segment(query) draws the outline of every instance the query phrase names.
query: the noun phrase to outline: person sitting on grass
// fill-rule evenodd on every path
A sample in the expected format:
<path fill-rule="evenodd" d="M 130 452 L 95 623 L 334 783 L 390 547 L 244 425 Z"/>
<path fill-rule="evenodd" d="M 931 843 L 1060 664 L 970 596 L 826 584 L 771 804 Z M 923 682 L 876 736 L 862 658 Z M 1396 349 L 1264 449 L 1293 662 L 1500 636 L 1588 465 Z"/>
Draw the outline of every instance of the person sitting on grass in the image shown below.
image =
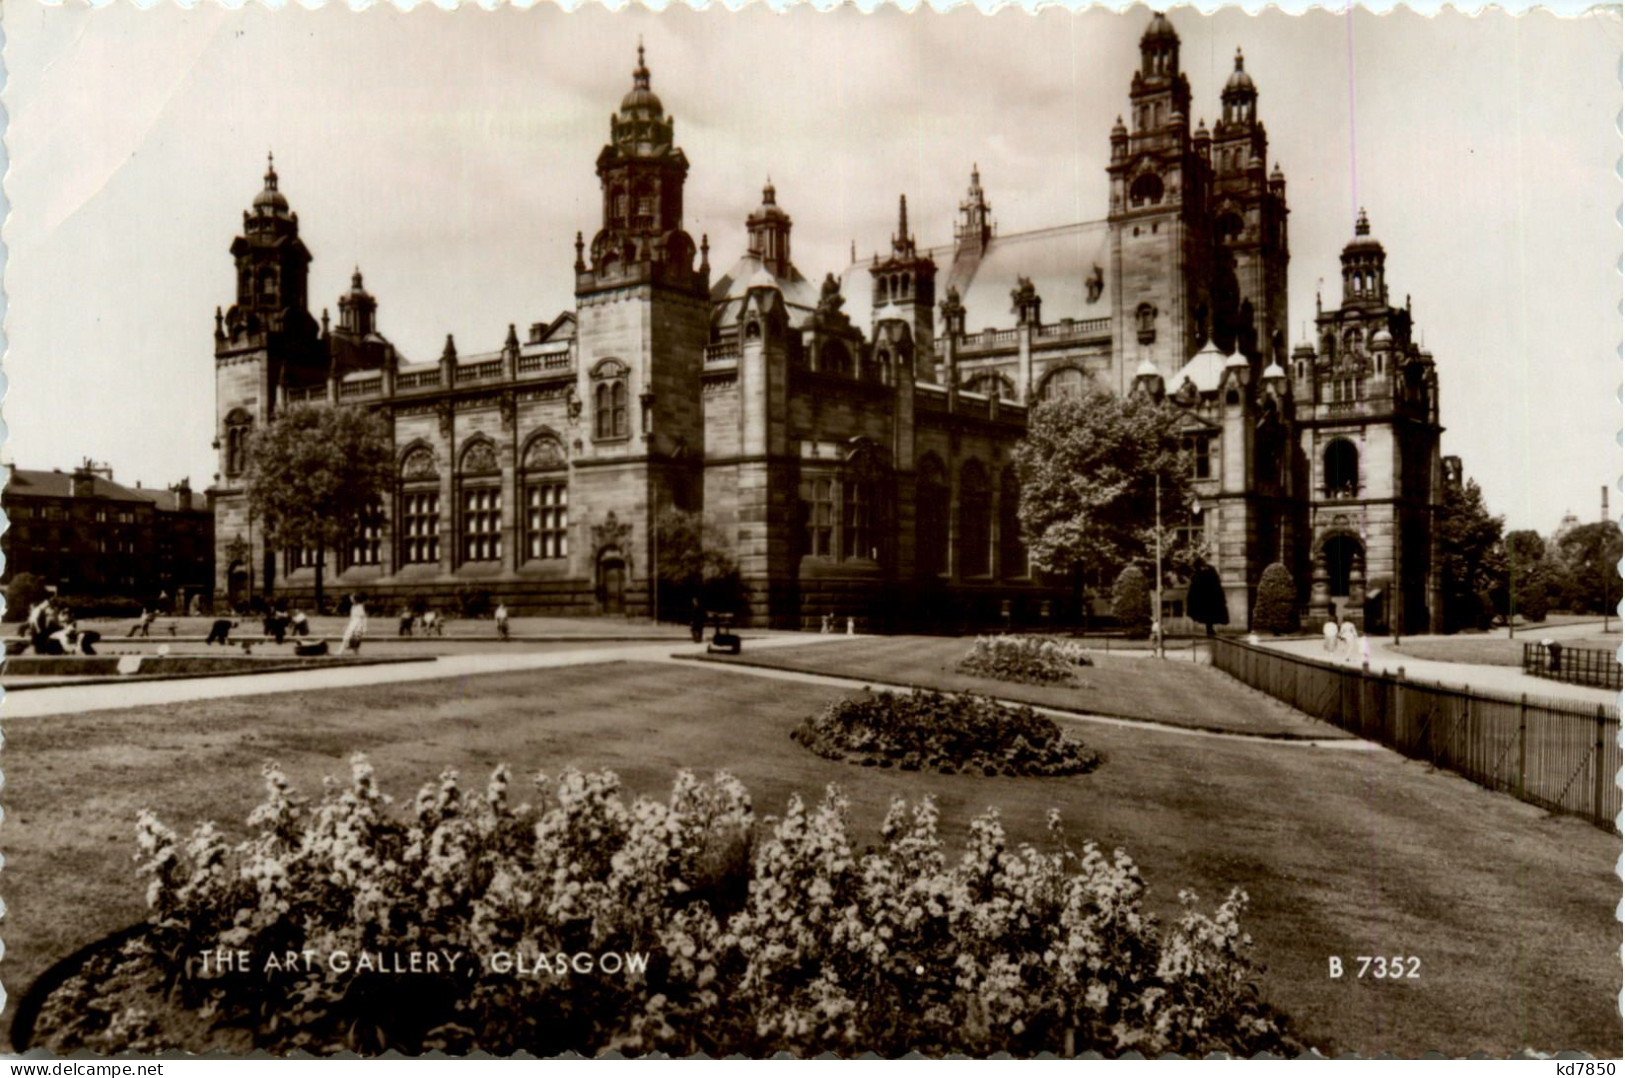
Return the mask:
<path fill-rule="evenodd" d="M 205 641 L 206 645 L 212 645 L 218 643 L 224 646 L 229 646 L 229 632 L 237 626 L 237 622 L 224 618 L 217 618 L 213 622 L 209 633 Z"/>
<path fill-rule="evenodd" d="M 305 637 L 309 635 L 309 626 L 307 617 L 302 609 L 294 609 L 290 617 L 292 635 L 296 637 Z"/>
<path fill-rule="evenodd" d="M 157 608 L 143 608 L 141 615 L 132 626 L 127 635 L 130 639 L 137 636 L 150 637 L 150 628 L 157 616 Z"/>
<path fill-rule="evenodd" d="M 438 637 L 443 636 L 443 620 L 437 611 L 427 610 L 422 616 L 423 635 L 427 636 L 432 635 Z"/>

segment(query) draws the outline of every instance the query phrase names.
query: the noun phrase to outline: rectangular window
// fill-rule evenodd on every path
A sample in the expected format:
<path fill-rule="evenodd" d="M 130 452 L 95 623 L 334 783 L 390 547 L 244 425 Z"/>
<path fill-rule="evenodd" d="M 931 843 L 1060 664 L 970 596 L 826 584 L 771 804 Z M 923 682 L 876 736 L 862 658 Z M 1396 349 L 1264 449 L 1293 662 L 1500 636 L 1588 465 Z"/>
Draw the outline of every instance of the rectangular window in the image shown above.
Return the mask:
<path fill-rule="evenodd" d="M 842 483 L 843 497 L 842 527 L 843 547 L 843 557 L 847 559 L 864 559 L 874 557 L 872 520 L 873 500 L 867 484 L 855 479 L 850 479 Z"/>
<path fill-rule="evenodd" d="M 463 491 L 463 559 L 470 562 L 500 560 L 501 504 L 501 493 L 499 488 L 476 488 Z"/>
<path fill-rule="evenodd" d="M 833 553 L 834 510 L 833 499 L 833 480 L 828 478 L 818 478 L 809 481 L 804 487 L 804 500 L 806 504 L 809 555 L 819 557 L 830 557 Z"/>
<path fill-rule="evenodd" d="M 568 555 L 568 486 L 563 480 L 529 484 L 526 493 L 526 550 L 528 559 L 558 559 Z"/>
<path fill-rule="evenodd" d="M 299 546 L 287 549 L 284 556 L 286 572 L 291 573 L 301 569 L 314 568 L 317 560 L 316 551 L 312 548 Z"/>
<path fill-rule="evenodd" d="M 1185 448 L 1191 459 L 1191 476 L 1196 479 L 1207 479 L 1213 477 L 1213 464 L 1212 460 L 1213 440 L 1212 436 L 1207 434 L 1190 434 L 1184 438 Z"/>
<path fill-rule="evenodd" d="M 438 491 L 408 492 L 402 496 L 402 512 L 401 516 L 402 542 L 401 552 L 403 564 L 436 564 L 440 559 L 438 545 L 439 523 Z"/>
<path fill-rule="evenodd" d="M 363 515 L 356 522 L 347 551 L 347 567 L 356 566 L 370 566 L 380 564 L 381 552 L 382 514 L 375 511 Z"/>

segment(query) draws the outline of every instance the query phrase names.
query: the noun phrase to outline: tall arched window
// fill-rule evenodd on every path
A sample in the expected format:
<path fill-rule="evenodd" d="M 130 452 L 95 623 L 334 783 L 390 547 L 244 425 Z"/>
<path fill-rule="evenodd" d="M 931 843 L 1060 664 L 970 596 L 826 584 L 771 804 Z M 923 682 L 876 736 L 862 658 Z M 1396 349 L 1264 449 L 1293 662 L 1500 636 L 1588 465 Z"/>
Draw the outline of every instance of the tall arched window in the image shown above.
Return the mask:
<path fill-rule="evenodd" d="M 523 498 L 525 507 L 523 550 L 527 562 L 562 559 L 568 556 L 568 467 L 562 443 L 549 433 L 532 439 L 523 456 Z"/>
<path fill-rule="evenodd" d="M 962 465 L 960 476 L 959 511 L 959 574 L 964 577 L 986 576 L 990 573 L 991 492 L 987 471 L 981 463 L 973 459 Z"/>
<path fill-rule="evenodd" d="M 1082 371 L 1070 367 L 1065 367 L 1052 372 L 1045 380 L 1042 386 L 1041 395 L 1044 400 L 1053 400 L 1069 397 L 1082 397 L 1086 394 L 1088 380 Z"/>
<path fill-rule="evenodd" d="M 403 459 L 400 474 L 399 511 L 397 515 L 401 565 L 437 564 L 439 560 L 440 497 L 439 478 L 433 451 L 426 446 L 421 445 L 409 451 Z"/>
<path fill-rule="evenodd" d="M 494 444 L 487 439 L 479 438 L 470 443 L 463 452 L 459 468 L 461 553 L 463 562 L 491 562 L 501 560 L 502 504 L 500 467 L 497 461 Z"/>
<path fill-rule="evenodd" d="M 599 440 L 625 438 L 629 433 L 628 392 L 626 381 L 626 367 L 617 360 L 604 360 L 594 368 L 593 378 L 596 383 L 594 390 L 594 437 Z"/>
<path fill-rule="evenodd" d="M 1357 496 L 1359 488 L 1359 455 L 1354 443 L 1339 437 L 1328 444 L 1323 456 L 1325 492 L 1328 497 L 1339 498 L 1352 498 Z"/>
<path fill-rule="evenodd" d="M 1149 204 L 1153 205 L 1159 203 L 1163 199 L 1164 189 L 1162 181 L 1155 173 L 1145 173 L 1136 178 L 1132 185 L 1130 193 L 1131 204 L 1136 207 Z"/>
<path fill-rule="evenodd" d="M 918 464 L 916 488 L 916 562 L 919 574 L 927 576 L 940 575 L 948 570 L 949 524 L 950 494 L 946 469 L 936 454 L 927 454 Z"/>
<path fill-rule="evenodd" d="M 1010 578 L 1024 577 L 1028 574 L 1027 553 L 1022 537 L 1019 512 L 1021 494 L 1019 478 L 1015 466 L 1007 466 L 1000 474 L 1000 501 L 999 505 L 1000 527 L 1000 572 L 1003 577 Z"/>
<path fill-rule="evenodd" d="M 248 444 L 252 429 L 252 419 L 246 411 L 239 408 L 229 413 L 225 421 L 225 472 L 228 477 L 236 477 L 242 475 L 247 469 Z"/>

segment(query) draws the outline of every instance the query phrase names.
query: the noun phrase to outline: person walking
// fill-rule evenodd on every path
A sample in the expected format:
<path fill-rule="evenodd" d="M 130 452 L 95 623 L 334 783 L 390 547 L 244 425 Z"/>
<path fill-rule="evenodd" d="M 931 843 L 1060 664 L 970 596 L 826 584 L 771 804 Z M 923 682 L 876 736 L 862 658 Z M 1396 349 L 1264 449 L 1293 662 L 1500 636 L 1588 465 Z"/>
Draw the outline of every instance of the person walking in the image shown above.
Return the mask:
<path fill-rule="evenodd" d="M 1340 635 L 1342 643 L 1343 657 L 1345 661 L 1354 661 L 1360 652 L 1360 635 L 1358 627 L 1352 619 L 1347 619 L 1343 623 Z"/>
<path fill-rule="evenodd" d="M 368 627 L 368 619 L 362 595 L 358 593 L 350 596 L 350 607 L 349 620 L 342 638 L 341 653 L 350 652 L 358 654 Z"/>
<path fill-rule="evenodd" d="M 499 601 L 494 613 L 494 617 L 498 633 L 501 640 L 506 641 L 510 640 L 509 614 L 504 602 Z"/>
<path fill-rule="evenodd" d="M 693 596 L 691 600 L 691 611 L 690 624 L 691 638 L 694 643 L 702 643 L 706 622 L 706 612 L 703 604 L 698 596 Z"/>
<path fill-rule="evenodd" d="M 431 609 L 426 611 L 422 616 L 423 636 L 434 636 L 438 637 L 443 635 L 443 624 L 440 614 L 436 611 Z"/>
<path fill-rule="evenodd" d="M 144 607 L 142 612 L 127 634 L 127 638 L 133 638 L 137 636 L 150 637 L 150 628 L 157 616 L 157 609 Z"/>
<path fill-rule="evenodd" d="M 413 626 L 415 618 L 409 606 L 403 606 L 399 613 L 398 637 L 409 637 L 413 635 Z"/>
<path fill-rule="evenodd" d="M 1339 638 L 1339 628 L 1335 620 L 1328 619 L 1325 623 L 1323 629 L 1324 649 L 1328 657 L 1334 656 L 1336 651 Z"/>

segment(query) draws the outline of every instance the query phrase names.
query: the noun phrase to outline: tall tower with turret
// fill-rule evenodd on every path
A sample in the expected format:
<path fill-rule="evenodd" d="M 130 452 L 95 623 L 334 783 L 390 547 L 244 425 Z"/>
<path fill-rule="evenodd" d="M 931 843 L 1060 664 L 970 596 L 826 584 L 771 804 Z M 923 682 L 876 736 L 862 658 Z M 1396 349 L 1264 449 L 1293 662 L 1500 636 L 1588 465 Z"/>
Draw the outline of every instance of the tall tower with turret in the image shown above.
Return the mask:
<path fill-rule="evenodd" d="M 1210 158 L 1212 173 L 1211 209 L 1215 246 L 1216 294 L 1211 331 L 1222 352 L 1241 351 L 1261 365 L 1286 363 L 1287 291 L 1287 246 L 1285 178 L 1278 165 L 1267 175 L 1268 138 L 1257 111 L 1258 91 L 1238 48 L 1234 68 L 1222 92 L 1222 110 L 1211 134 Z"/>
<path fill-rule="evenodd" d="M 905 195 L 899 197 L 898 231 L 893 235 L 890 255 L 884 259 L 877 258 L 871 267 L 873 321 L 876 328 L 886 321 L 901 321 L 908 325 L 915 357 L 934 356 L 935 279 L 937 266 L 930 256 L 919 251 L 909 225 L 907 200 Z M 922 381 L 934 380 L 923 362 L 915 376 Z"/>
<path fill-rule="evenodd" d="M 579 362 L 576 391 L 584 412 L 572 502 L 584 506 L 593 549 L 586 551 L 601 605 L 609 609 L 646 603 L 651 570 L 657 556 L 651 523 L 663 507 L 696 508 L 703 429 L 701 377 L 709 314 L 709 265 L 683 227 L 684 185 L 690 165 L 674 139 L 674 122 L 655 93 L 640 44 L 632 87 L 610 119 L 610 138 L 595 162 L 602 192 L 601 224 L 588 246 L 578 237 L 575 271 Z"/>
<path fill-rule="evenodd" d="M 249 514 L 243 487 L 249 437 L 273 418 L 280 387 L 320 384 L 327 378 L 327 360 L 317 327 L 307 308 L 307 279 L 311 256 L 299 235 L 299 221 L 282 192 L 273 160 L 269 160 L 262 189 L 243 216 L 242 232 L 231 243 L 236 282 L 235 303 L 215 313 L 216 439 L 219 466 L 211 492 L 216 509 L 216 594 L 229 599 L 245 595 L 250 586 L 262 589 L 273 582 L 274 564 Z"/>
<path fill-rule="evenodd" d="M 1190 87 L 1180 68 L 1180 41 L 1170 21 L 1160 13 L 1154 16 L 1141 39 L 1141 63 L 1131 79 L 1130 127 L 1119 118 L 1111 133 L 1110 190 L 1110 272 L 1119 284 L 1115 291 L 1113 359 L 1113 389 L 1126 395 L 1134 371 L 1147 361 L 1168 377 L 1178 370 L 1207 337 L 1209 242 L 1206 214 L 1206 164 L 1196 154 L 1189 126 Z"/>

